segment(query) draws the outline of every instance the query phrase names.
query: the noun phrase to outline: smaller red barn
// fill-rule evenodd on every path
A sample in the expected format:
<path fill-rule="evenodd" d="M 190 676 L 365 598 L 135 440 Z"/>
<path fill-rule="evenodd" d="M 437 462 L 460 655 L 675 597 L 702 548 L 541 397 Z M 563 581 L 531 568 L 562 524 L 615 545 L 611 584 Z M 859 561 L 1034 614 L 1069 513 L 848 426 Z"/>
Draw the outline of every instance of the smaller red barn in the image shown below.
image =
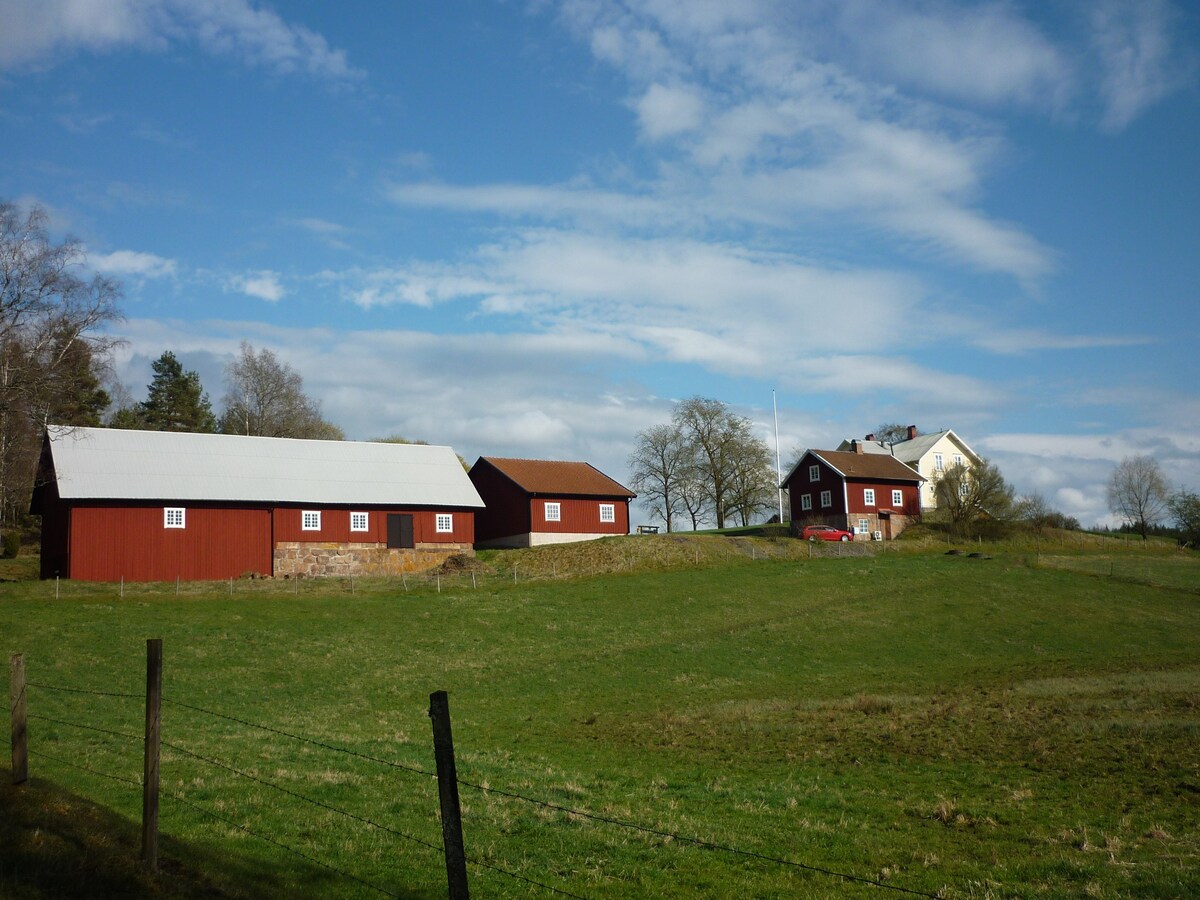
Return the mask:
<path fill-rule="evenodd" d="M 864 452 L 857 441 L 850 451 L 807 450 L 782 483 L 789 493 L 792 524 L 795 529 L 807 524 L 827 524 L 853 531 L 857 539 L 894 539 L 920 514 L 920 485 L 925 479 L 899 460 L 889 455 Z"/>
<path fill-rule="evenodd" d="M 586 462 L 555 461 L 480 457 L 468 474 L 486 507 L 475 515 L 476 547 L 523 547 L 588 540 L 629 533 L 629 503 L 637 495 Z"/>

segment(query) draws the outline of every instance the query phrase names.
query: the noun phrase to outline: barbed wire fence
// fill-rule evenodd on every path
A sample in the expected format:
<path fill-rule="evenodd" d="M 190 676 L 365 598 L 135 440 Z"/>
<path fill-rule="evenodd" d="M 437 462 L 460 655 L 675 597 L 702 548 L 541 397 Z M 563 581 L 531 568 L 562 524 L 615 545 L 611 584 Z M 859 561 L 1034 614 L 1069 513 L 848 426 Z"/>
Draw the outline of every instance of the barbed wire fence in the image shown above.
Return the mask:
<path fill-rule="evenodd" d="M 163 704 L 328 753 L 343 755 L 427 785 L 437 783 L 440 794 L 454 794 L 454 809 L 442 803 L 437 814 L 442 823 L 443 842 L 427 839 L 278 783 L 247 766 L 195 750 L 174 737 L 164 741 L 155 733 L 161 722 L 161 708 L 153 708 L 154 641 L 147 641 L 147 695 L 91 689 L 26 680 L 23 654 L 14 654 L 11 660 L 12 783 L 28 781 L 28 755 L 129 787 L 143 794 L 143 861 L 153 872 L 157 867 L 157 795 L 154 806 L 154 823 L 147 823 L 147 784 L 152 780 L 156 791 L 181 807 L 265 843 L 375 893 L 396 897 L 398 892 L 332 862 L 327 858 L 246 824 L 179 789 L 160 790 L 156 773 L 151 776 L 152 756 L 164 747 L 170 765 L 183 759 L 294 801 L 445 858 L 451 900 L 468 897 L 465 863 L 543 893 L 586 900 L 583 895 L 515 871 L 513 867 L 482 858 L 461 848 L 461 827 L 457 838 L 463 867 L 458 882 L 452 870 L 453 846 L 446 823 L 461 819 L 456 790 L 461 787 L 489 800 L 497 798 L 712 852 L 880 889 L 885 892 L 933 898 L 944 897 L 945 887 L 931 893 L 832 868 L 725 844 L 622 818 L 563 805 L 518 792 L 456 777 L 453 744 L 439 746 L 439 716 L 444 716 L 444 736 L 449 743 L 449 711 L 444 691 L 431 694 L 429 715 L 434 721 L 434 746 L 437 771 L 345 747 L 161 694 L 161 680 L 156 698 Z M 126 702 L 145 701 L 146 734 L 108 727 L 28 710 L 28 689 L 35 691 Z M 86 734 L 106 747 L 106 751 L 128 770 L 134 763 L 121 756 L 121 750 L 140 745 L 144 752 L 142 777 L 87 764 L 28 744 L 27 722 L 31 720 Z M 151 844 L 155 857 L 147 860 L 146 827 L 156 830 Z M 447 771 L 441 753 L 448 751 L 450 764 Z"/>

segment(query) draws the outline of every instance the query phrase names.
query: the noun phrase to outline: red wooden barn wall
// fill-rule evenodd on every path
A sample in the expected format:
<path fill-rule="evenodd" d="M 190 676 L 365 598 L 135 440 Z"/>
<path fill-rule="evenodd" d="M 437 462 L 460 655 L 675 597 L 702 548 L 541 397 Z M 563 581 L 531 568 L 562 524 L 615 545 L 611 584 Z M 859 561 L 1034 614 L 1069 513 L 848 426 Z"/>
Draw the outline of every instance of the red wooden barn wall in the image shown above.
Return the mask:
<path fill-rule="evenodd" d="M 89 504 L 68 506 L 55 501 L 44 512 L 44 538 L 43 577 L 62 577 L 93 581 L 143 581 L 210 580 L 239 577 L 249 572 L 268 575 L 273 573 L 273 551 L 278 541 L 387 544 L 386 517 L 389 512 L 413 514 L 414 539 L 417 544 L 437 543 L 472 544 L 475 538 L 472 510 L 442 510 L 354 507 L 352 511 L 368 513 L 368 532 L 350 532 L 350 507 L 330 508 L 317 505 L 303 507 L 261 508 L 185 505 L 185 528 L 164 528 L 164 507 L 173 504 L 137 505 Z M 302 531 L 301 514 L 304 509 L 322 510 L 322 530 Z M 436 532 L 436 513 L 449 511 L 453 516 L 453 533 Z"/>
<path fill-rule="evenodd" d="M 532 526 L 529 530 L 536 533 L 628 534 L 629 530 L 628 504 L 624 498 L 538 497 L 528 502 Z M 544 507 L 547 502 L 558 502 L 560 506 L 560 521 L 546 521 Z M 600 522 L 599 507 L 602 502 L 614 505 L 614 523 Z"/>
<path fill-rule="evenodd" d="M 268 508 L 186 507 L 185 528 L 163 528 L 164 503 L 152 506 L 74 505 L 68 510 L 69 572 L 69 578 L 96 581 L 156 581 L 220 579 L 239 576 L 248 572 L 271 574 L 272 568 L 271 516 Z"/>
<path fill-rule="evenodd" d="M 396 513 L 413 515 L 414 543 L 456 543 L 473 544 L 475 539 L 475 515 L 473 510 L 443 508 L 439 509 L 356 506 L 323 507 L 318 505 L 277 507 L 273 510 L 274 538 L 275 542 L 301 542 L 374 543 L 387 544 L 387 515 Z M 302 512 L 306 510 L 320 510 L 322 514 L 320 531 L 302 530 Z M 368 516 L 368 531 L 350 531 L 350 512 L 366 512 Z M 436 532 L 436 517 L 439 513 L 452 515 L 453 532 Z"/>
<path fill-rule="evenodd" d="M 471 468 L 471 479 L 486 506 L 477 513 L 475 529 L 477 540 L 481 542 L 519 534 L 525 534 L 531 532 L 530 503 L 527 493 L 487 462 Z"/>

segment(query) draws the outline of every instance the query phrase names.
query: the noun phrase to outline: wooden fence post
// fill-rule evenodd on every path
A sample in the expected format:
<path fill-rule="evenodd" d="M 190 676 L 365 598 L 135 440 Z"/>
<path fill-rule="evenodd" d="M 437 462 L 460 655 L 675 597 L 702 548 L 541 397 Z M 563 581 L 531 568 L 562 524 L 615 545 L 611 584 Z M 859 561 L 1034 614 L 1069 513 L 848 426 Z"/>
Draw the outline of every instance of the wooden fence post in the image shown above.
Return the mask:
<path fill-rule="evenodd" d="M 142 862 L 149 871 L 156 872 L 158 865 L 158 831 L 161 719 L 162 681 L 162 639 L 147 639 L 145 745 L 143 784 L 142 847 Z"/>
<path fill-rule="evenodd" d="M 24 783 L 28 777 L 26 686 L 23 653 L 11 655 L 10 662 L 11 684 L 10 698 L 11 726 L 11 764 L 12 784 L 17 785 Z"/>
<path fill-rule="evenodd" d="M 443 690 L 431 693 L 429 713 L 432 723 L 436 768 L 442 824 L 443 840 L 450 900 L 469 900 L 469 893 L 453 743 L 447 693 Z"/>

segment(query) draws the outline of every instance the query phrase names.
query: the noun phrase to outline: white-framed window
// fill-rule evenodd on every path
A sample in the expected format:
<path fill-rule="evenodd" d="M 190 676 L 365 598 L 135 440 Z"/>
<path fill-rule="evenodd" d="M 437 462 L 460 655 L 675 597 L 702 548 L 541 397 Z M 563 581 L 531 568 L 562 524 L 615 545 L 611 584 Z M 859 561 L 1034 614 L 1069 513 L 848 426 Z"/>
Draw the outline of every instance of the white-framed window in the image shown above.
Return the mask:
<path fill-rule="evenodd" d="M 804 511 L 808 511 L 812 509 L 812 494 L 803 494 L 801 497 L 801 509 Z"/>
<path fill-rule="evenodd" d="M 321 512 L 312 510 L 302 510 L 302 521 L 301 526 L 303 531 L 321 531 Z"/>
<path fill-rule="evenodd" d="M 864 489 L 864 504 L 870 506 L 874 506 L 876 501 L 875 490 L 873 489 Z"/>
<path fill-rule="evenodd" d="M 366 512 L 358 512 L 352 511 L 350 514 L 350 528 L 351 532 L 365 532 L 369 530 L 369 514 Z"/>
<path fill-rule="evenodd" d="M 832 506 L 832 500 L 831 491 L 826 490 L 820 493 L 820 504 L 822 508 L 828 508 Z"/>
<path fill-rule="evenodd" d="M 964 462 L 964 457 L 960 454 L 954 454 L 953 458 L 955 465 L 962 465 Z"/>
<path fill-rule="evenodd" d="M 615 504 L 599 504 L 599 518 L 602 523 L 615 523 Z"/>
<path fill-rule="evenodd" d="M 816 482 L 820 480 L 820 465 L 810 465 L 809 470 L 809 482 Z"/>
<path fill-rule="evenodd" d="M 163 524 L 164 528 L 169 528 L 181 529 L 185 528 L 185 508 L 169 508 L 164 508 L 164 519 Z"/>
<path fill-rule="evenodd" d="M 869 520 L 864 518 L 859 518 L 855 533 L 861 534 L 865 534 L 869 533 Z"/>
<path fill-rule="evenodd" d="M 440 513 L 436 515 L 435 524 L 435 531 L 438 533 L 453 533 L 453 515 L 448 513 Z"/>
<path fill-rule="evenodd" d="M 903 494 L 901 490 L 892 490 L 892 503 L 893 507 L 903 507 L 904 503 L 903 498 Z"/>
<path fill-rule="evenodd" d="M 934 464 L 935 470 L 940 471 L 944 470 L 944 462 L 942 453 L 934 453 Z"/>
<path fill-rule="evenodd" d="M 546 502 L 544 505 L 544 513 L 545 521 L 550 522 L 557 522 L 561 520 L 561 505 L 557 502 Z"/>
<path fill-rule="evenodd" d="M 961 498 L 966 499 L 971 491 L 970 484 L 964 480 L 959 485 L 959 493 Z"/>

